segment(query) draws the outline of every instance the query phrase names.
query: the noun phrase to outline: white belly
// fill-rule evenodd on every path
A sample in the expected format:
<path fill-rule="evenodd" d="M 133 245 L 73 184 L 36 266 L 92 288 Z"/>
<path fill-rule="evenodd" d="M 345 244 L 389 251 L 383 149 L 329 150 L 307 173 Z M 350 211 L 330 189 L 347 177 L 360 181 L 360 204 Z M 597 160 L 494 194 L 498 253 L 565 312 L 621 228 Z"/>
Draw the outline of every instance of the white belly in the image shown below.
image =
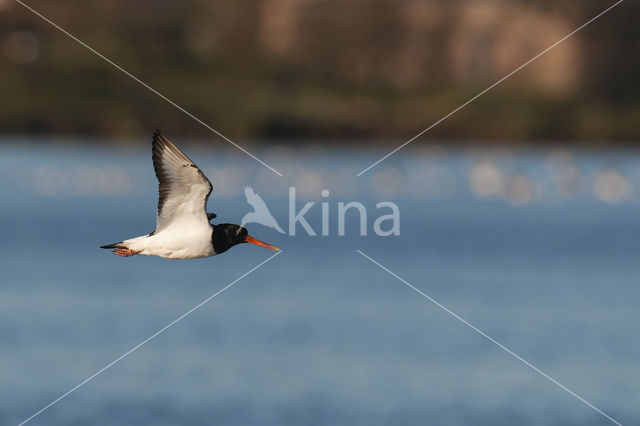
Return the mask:
<path fill-rule="evenodd" d="M 167 228 L 153 235 L 134 238 L 123 242 L 127 248 L 136 251 L 141 255 L 156 256 L 172 259 L 187 259 L 208 257 L 216 254 L 213 249 L 211 238 L 212 229 L 210 225 L 207 229 L 201 229 Z"/>

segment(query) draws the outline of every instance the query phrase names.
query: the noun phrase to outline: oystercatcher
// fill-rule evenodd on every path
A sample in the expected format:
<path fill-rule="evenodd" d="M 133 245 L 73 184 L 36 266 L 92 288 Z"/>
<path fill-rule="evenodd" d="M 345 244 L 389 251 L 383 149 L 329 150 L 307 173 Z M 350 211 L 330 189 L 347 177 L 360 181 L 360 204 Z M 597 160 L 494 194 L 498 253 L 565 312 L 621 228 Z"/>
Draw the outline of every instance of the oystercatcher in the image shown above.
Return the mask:
<path fill-rule="evenodd" d="M 137 254 L 175 259 L 203 258 L 220 254 L 240 243 L 251 243 L 274 250 L 279 248 L 249 236 L 246 228 L 238 225 L 225 223 L 213 226 L 210 221 L 217 216 L 213 213 L 206 213 L 206 205 L 213 186 L 199 168 L 178 148 L 157 129 L 153 134 L 152 149 L 152 158 L 156 176 L 159 182 L 159 195 L 156 228 L 151 234 L 129 239 L 117 243 L 101 246 L 101 248 L 112 249 L 114 254 L 124 257 L 132 256 Z"/>

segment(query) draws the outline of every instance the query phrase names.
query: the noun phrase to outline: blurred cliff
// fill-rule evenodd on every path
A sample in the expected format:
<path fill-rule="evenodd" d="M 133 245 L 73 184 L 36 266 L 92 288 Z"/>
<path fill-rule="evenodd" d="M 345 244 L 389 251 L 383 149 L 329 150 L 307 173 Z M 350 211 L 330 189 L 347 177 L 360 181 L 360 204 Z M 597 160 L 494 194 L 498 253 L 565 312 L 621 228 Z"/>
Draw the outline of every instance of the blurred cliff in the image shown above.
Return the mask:
<path fill-rule="evenodd" d="M 409 138 L 567 34 L 610 5 L 594 0 L 570 2 L 501 0 L 239 0 L 137 1 L 111 0 L 106 2 L 29 0 L 29 4 L 91 46 L 231 138 L 278 139 L 324 138 L 393 141 Z M 425 139 L 496 141 L 571 141 L 593 144 L 629 143 L 640 139 L 640 75 L 638 3 L 627 1 L 425 135 Z M 196 137 L 212 137 L 208 131 L 12 0 L 0 0 L 0 131 L 6 134 L 102 135 L 131 137 L 146 136 L 156 126 Z"/>

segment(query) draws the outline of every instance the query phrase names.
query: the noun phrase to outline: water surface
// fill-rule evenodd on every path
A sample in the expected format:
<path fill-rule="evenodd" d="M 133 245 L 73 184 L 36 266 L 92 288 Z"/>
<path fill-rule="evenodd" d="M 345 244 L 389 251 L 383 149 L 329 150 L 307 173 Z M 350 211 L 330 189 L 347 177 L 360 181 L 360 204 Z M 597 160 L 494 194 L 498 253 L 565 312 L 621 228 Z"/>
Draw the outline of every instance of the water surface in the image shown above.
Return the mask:
<path fill-rule="evenodd" d="M 33 420 L 34 425 L 202 424 L 229 425 L 377 425 L 470 424 L 485 425 L 610 424 L 606 419 L 356 253 L 358 248 L 621 422 L 640 424 L 637 402 L 640 395 L 639 239 L 640 163 L 634 152 L 474 152 L 425 149 L 404 152 L 358 179 L 355 174 L 377 158 L 378 151 L 273 148 L 259 153 L 286 175 L 281 178 L 233 151 L 186 147 L 190 155 L 212 179 L 215 189 L 208 208 L 225 221 L 238 223 L 249 209 L 241 190 L 250 184 L 261 194 L 282 226 L 288 228 L 288 187 L 295 184 L 299 203 L 316 202 L 307 219 L 319 233 L 322 201 L 329 203 L 331 236 L 310 237 L 299 227 L 294 238 L 254 224 L 247 227 L 254 236 L 284 248 L 282 254 Z M 151 231 L 154 227 L 156 186 L 148 150 L 8 143 L 0 147 L 0 218 L 2 273 L 0 289 L 0 424 L 16 424 L 272 254 L 266 250 L 246 245 L 214 258 L 179 262 L 145 257 L 119 258 L 97 246 Z M 355 215 L 348 217 L 346 237 L 336 237 L 337 202 L 360 201 L 369 209 L 368 228 L 370 235 L 378 201 L 393 200 L 401 210 L 400 237 L 359 236 Z M 319 195 L 324 187 L 332 192 L 326 200 Z"/>

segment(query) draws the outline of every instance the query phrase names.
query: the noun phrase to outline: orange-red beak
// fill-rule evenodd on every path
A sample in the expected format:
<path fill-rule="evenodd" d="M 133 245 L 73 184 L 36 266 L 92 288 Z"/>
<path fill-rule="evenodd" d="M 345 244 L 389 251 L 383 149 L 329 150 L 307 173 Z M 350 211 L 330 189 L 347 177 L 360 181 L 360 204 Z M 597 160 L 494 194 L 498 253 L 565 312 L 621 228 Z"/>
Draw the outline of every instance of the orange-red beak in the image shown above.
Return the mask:
<path fill-rule="evenodd" d="M 276 251 L 280 251 L 280 249 L 270 244 L 260 241 L 255 238 L 248 235 L 247 235 L 244 241 L 250 243 Z"/>

